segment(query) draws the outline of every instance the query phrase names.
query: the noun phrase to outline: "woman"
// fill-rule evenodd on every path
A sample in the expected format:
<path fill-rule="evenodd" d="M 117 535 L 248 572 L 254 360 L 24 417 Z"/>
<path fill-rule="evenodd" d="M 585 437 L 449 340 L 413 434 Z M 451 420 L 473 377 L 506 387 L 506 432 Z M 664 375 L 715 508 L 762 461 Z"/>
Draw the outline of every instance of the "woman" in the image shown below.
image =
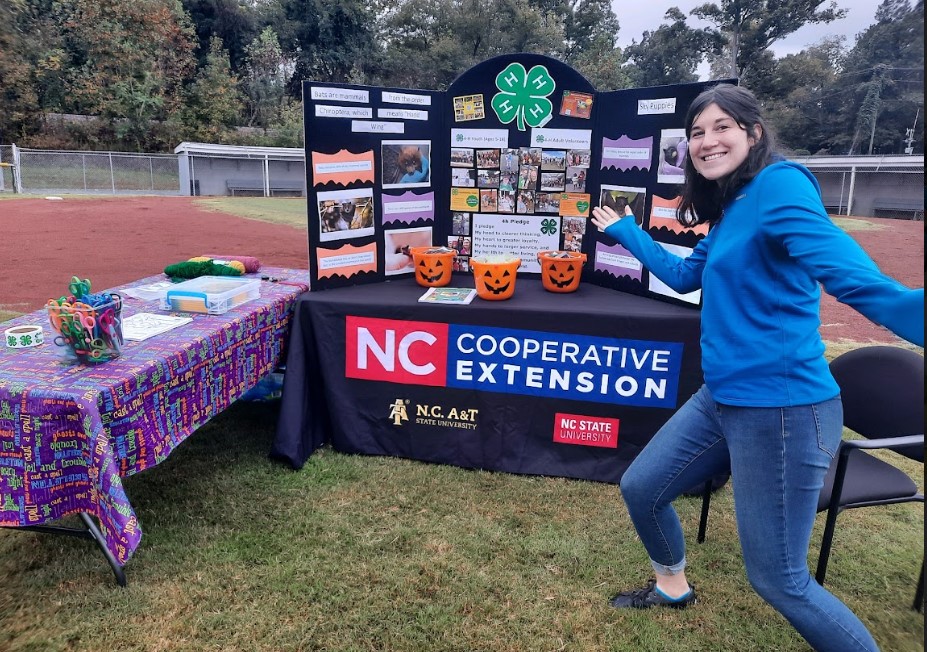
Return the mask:
<path fill-rule="evenodd" d="M 687 226 L 708 221 L 712 229 L 687 258 L 676 257 L 657 244 L 637 225 L 629 207 L 621 217 L 610 207 L 594 208 L 592 223 L 632 252 L 658 278 L 680 294 L 702 288 L 701 341 L 704 384 L 660 430 L 623 475 L 620 490 L 657 575 L 644 588 L 620 593 L 609 601 L 614 608 L 687 607 L 697 599 L 685 576 L 685 546 L 679 520 L 670 503 L 681 493 L 730 468 L 738 530 L 748 577 L 755 590 L 787 619 L 817 651 L 878 650 L 866 627 L 845 605 L 814 581 L 807 566 L 807 553 L 820 490 L 842 435 L 842 410 L 838 387 L 829 372 L 819 331 L 819 283 L 831 295 L 913 343 L 924 346 L 924 291 L 910 289 L 883 275 L 863 250 L 827 218 L 816 179 L 803 166 L 777 158 L 754 95 L 742 88 L 723 83 L 700 94 L 691 105 L 685 123 L 688 144 L 683 195 L 676 219 Z"/>

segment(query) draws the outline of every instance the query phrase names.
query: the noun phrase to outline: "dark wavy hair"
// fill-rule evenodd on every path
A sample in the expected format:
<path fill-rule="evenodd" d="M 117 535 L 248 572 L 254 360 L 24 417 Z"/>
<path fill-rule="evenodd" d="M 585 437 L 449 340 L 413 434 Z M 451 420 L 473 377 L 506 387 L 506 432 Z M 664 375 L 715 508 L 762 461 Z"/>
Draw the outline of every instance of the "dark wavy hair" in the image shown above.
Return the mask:
<path fill-rule="evenodd" d="M 689 107 L 685 120 L 685 132 L 688 140 L 694 120 L 711 104 L 715 104 L 734 119 L 741 129 L 754 131 L 757 124 L 761 129 L 761 133 L 742 164 L 729 175 L 716 181 L 707 180 L 696 172 L 691 159 L 691 146 L 685 160 L 685 181 L 682 193 L 682 199 L 676 214 L 677 220 L 686 227 L 702 223 L 716 224 L 723 217 L 723 208 L 740 188 L 755 177 L 760 171 L 778 157 L 774 151 L 774 140 L 762 116 L 759 102 L 748 89 L 723 82 L 700 93 Z"/>

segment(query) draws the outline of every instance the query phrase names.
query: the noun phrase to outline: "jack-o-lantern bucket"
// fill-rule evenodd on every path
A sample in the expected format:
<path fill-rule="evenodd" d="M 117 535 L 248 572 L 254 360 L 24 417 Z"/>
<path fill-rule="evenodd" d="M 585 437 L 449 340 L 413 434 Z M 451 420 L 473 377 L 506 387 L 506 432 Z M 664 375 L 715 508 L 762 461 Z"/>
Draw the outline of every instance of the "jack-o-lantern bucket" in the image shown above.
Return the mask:
<path fill-rule="evenodd" d="M 522 262 L 519 258 L 512 256 L 503 257 L 495 256 L 471 257 L 470 266 L 473 273 L 477 295 L 484 300 L 502 300 L 510 298 L 514 292 L 517 270 Z"/>
<path fill-rule="evenodd" d="M 541 266 L 543 287 L 550 292 L 564 293 L 576 291 L 580 281 L 582 269 L 587 258 L 586 254 L 577 252 L 565 251 L 543 251 L 538 254 L 538 261 Z"/>
<path fill-rule="evenodd" d="M 446 247 L 435 247 L 413 247 L 409 250 L 412 255 L 416 281 L 419 285 L 427 287 L 440 287 L 449 285 L 453 269 L 453 261 L 457 252 L 453 249 Z"/>

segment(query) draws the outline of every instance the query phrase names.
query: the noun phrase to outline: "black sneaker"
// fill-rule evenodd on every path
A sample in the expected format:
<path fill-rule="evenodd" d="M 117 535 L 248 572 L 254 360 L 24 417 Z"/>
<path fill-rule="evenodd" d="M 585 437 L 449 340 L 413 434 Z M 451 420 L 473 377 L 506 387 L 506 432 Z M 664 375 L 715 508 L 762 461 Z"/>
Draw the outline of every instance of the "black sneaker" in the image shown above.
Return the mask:
<path fill-rule="evenodd" d="M 689 593 L 683 598 L 677 601 L 669 600 L 658 593 L 656 589 L 656 580 L 650 579 L 644 588 L 620 593 L 612 597 L 609 601 L 609 605 L 614 608 L 627 608 L 644 609 L 659 606 L 679 609 L 683 609 L 697 602 L 694 587 L 690 587 Z"/>

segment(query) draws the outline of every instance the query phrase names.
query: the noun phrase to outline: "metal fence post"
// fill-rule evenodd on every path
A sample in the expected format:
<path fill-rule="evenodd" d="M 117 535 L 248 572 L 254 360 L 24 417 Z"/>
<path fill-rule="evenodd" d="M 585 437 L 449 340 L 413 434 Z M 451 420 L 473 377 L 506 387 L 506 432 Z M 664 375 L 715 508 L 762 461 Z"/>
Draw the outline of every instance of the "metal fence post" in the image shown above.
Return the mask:
<path fill-rule="evenodd" d="M 12 146 L 12 151 L 13 165 L 12 172 L 14 188 L 14 192 L 21 194 L 23 193 L 22 179 L 21 174 L 21 160 L 19 148 L 14 143 Z"/>
<path fill-rule="evenodd" d="M 112 194 L 116 194 L 115 182 L 113 164 L 112 156 L 112 152 L 109 152 L 108 156 L 111 175 Z"/>
<path fill-rule="evenodd" d="M 852 208 L 854 197 L 854 193 L 856 177 L 856 167 L 852 165 L 850 173 L 850 183 L 847 202 L 846 216 L 850 216 Z"/>

